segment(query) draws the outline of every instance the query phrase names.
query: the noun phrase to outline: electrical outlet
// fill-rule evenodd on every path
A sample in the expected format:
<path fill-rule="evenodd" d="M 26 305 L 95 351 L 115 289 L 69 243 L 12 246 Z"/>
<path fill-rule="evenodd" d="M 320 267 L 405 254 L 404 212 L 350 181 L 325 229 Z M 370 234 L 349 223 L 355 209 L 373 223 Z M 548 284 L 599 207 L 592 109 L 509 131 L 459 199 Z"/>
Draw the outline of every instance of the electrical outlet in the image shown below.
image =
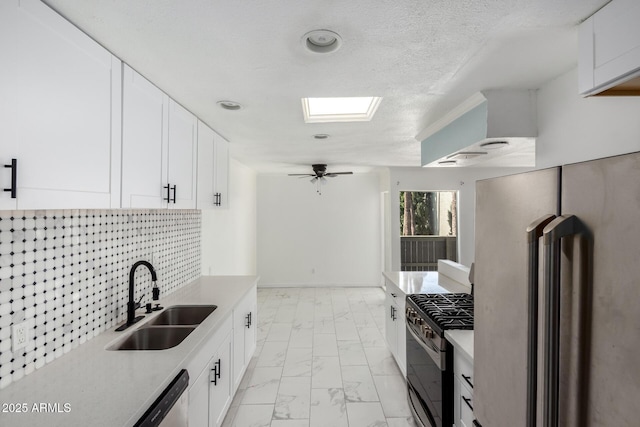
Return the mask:
<path fill-rule="evenodd" d="M 26 321 L 24 322 L 12 325 L 12 346 L 14 352 L 26 346 L 28 341 L 28 326 Z"/>

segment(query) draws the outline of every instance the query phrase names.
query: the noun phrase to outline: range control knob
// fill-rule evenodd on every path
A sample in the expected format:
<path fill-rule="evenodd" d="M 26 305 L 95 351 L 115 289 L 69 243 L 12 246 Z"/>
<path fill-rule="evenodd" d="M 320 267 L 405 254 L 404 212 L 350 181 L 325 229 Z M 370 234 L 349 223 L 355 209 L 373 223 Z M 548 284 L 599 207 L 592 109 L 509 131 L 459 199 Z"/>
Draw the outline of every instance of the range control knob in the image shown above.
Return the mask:
<path fill-rule="evenodd" d="M 424 323 L 425 322 L 421 322 L 421 330 L 422 334 L 425 338 L 430 339 L 434 338 L 434 332 L 432 328 Z"/>

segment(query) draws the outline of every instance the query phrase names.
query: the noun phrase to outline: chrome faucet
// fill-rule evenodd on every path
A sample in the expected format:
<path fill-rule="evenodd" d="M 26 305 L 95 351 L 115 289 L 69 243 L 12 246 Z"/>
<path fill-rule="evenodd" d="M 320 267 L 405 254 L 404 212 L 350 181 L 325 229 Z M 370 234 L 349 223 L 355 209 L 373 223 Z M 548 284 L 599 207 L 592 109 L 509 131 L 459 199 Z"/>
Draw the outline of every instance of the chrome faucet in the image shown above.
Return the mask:
<path fill-rule="evenodd" d="M 154 267 L 147 261 L 142 260 L 136 262 L 132 267 L 129 274 L 128 302 L 127 307 L 127 320 L 125 324 L 116 329 L 116 331 L 121 331 L 142 319 L 144 316 L 135 317 L 135 310 L 140 307 L 140 302 L 142 298 L 137 302 L 135 302 L 134 295 L 135 280 L 134 279 L 136 269 L 140 266 L 143 265 L 149 269 L 154 283 L 154 289 L 157 276 Z M 154 293 L 154 299 L 156 299 Z"/>

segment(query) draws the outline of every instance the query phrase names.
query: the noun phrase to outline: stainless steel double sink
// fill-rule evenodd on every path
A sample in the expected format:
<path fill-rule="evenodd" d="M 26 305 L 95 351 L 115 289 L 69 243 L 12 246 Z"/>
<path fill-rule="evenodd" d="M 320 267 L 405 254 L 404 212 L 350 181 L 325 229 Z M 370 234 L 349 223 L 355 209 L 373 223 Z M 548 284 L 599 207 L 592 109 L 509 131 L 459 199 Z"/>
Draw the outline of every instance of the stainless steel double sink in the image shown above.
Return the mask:
<path fill-rule="evenodd" d="M 162 350 L 174 347 L 179 344 L 201 323 L 218 307 L 214 305 L 178 305 L 166 308 L 163 312 L 140 328 L 129 334 L 126 338 L 107 348 L 109 350 Z"/>

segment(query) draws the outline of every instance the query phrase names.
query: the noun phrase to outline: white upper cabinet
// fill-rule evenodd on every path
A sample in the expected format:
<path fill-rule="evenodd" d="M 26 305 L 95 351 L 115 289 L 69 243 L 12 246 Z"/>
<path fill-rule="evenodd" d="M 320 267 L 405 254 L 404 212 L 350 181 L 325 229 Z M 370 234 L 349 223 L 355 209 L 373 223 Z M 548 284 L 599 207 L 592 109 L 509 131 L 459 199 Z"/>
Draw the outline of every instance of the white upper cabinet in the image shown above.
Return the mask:
<path fill-rule="evenodd" d="M 196 205 L 196 165 L 197 143 L 196 137 L 197 121 L 195 116 L 171 99 L 169 103 L 168 156 L 168 181 L 170 197 L 169 208 L 194 209 Z"/>
<path fill-rule="evenodd" d="M 228 152 L 228 142 L 214 131 L 200 121 L 198 123 L 198 201 L 197 206 L 199 209 L 216 208 L 228 208 L 228 165 L 229 161 Z"/>
<path fill-rule="evenodd" d="M 119 207 L 120 167 L 121 63 L 117 58 L 41 2 L 34 0 L 2 0 L 0 7 L 0 110 L 0 209 L 23 209 L 102 208 Z M 12 184 L 12 169 L 1 166 L 9 164 L 16 158 L 17 168 L 15 179 Z M 11 198 L 11 192 L 1 190 L 11 188 L 13 183 L 17 198 Z"/>
<path fill-rule="evenodd" d="M 125 64 L 123 73 L 122 202 L 122 208 L 195 208 L 196 172 L 196 117 L 172 100 L 158 88 Z"/>
<path fill-rule="evenodd" d="M 614 0 L 580 25 L 579 30 L 579 92 L 586 96 L 600 94 L 605 95 L 617 95 L 640 94 L 640 26 L 638 22 L 640 18 L 640 3 L 636 0 Z"/>
<path fill-rule="evenodd" d="M 166 152 L 168 133 L 168 96 L 155 86 L 125 64 L 123 70 L 122 159 L 122 208 L 161 208 L 167 206 L 167 192 L 163 188 L 163 183 L 167 182 Z"/>

